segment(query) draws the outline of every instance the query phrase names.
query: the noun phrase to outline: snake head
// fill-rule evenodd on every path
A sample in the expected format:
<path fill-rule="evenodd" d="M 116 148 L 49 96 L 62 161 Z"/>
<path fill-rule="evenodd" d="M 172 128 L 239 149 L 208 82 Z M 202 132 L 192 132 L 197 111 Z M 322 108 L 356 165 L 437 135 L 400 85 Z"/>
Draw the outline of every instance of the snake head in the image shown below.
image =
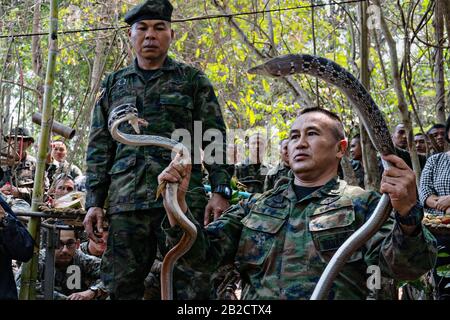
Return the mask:
<path fill-rule="evenodd" d="M 133 115 L 133 117 L 127 121 L 129 122 L 129 123 L 133 128 L 137 134 L 140 134 L 140 126 L 144 126 L 144 127 L 148 126 L 148 122 L 145 119 L 139 118 Z"/>

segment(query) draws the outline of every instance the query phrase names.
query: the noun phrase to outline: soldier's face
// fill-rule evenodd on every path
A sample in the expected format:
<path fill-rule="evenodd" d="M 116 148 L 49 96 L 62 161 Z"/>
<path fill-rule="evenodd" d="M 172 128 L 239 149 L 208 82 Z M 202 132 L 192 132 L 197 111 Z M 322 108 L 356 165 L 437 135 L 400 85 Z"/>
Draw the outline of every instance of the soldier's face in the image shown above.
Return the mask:
<path fill-rule="evenodd" d="M 282 141 L 281 146 L 281 158 L 283 162 L 285 165 L 289 165 L 289 161 L 288 144 L 289 140 L 287 139 L 286 139 Z"/>
<path fill-rule="evenodd" d="M 67 149 L 65 145 L 63 143 L 59 142 L 58 143 L 54 142 L 52 146 L 52 155 L 55 160 L 59 162 L 61 162 L 65 160 L 67 153 Z"/>
<path fill-rule="evenodd" d="M 395 130 L 393 137 L 393 142 L 395 146 L 402 149 L 406 149 L 407 147 L 407 139 L 406 130 L 404 126 L 405 125 L 398 125 Z"/>
<path fill-rule="evenodd" d="M 294 123 L 290 131 L 288 147 L 289 157 L 289 164 L 294 173 L 299 180 L 313 182 L 319 180 L 323 177 L 333 176 L 337 174 L 338 163 L 344 154 L 347 147 L 347 140 L 338 140 L 334 128 L 336 128 L 336 122 L 324 114 L 317 112 L 311 112 L 300 116 Z"/>
<path fill-rule="evenodd" d="M 76 251 L 79 247 L 79 241 L 75 237 L 75 232 L 72 230 L 61 230 L 60 234 L 60 238 L 57 247 L 55 251 L 55 264 L 59 266 L 65 266 L 69 265 L 72 261 Z"/>
<path fill-rule="evenodd" d="M 255 163 L 257 164 L 262 163 L 263 158 L 264 158 L 266 142 L 262 136 L 258 135 L 254 135 L 249 138 L 249 150 L 251 163 Z"/>
<path fill-rule="evenodd" d="M 432 129 L 429 133 L 429 135 L 433 136 L 436 141 L 437 144 L 442 151 L 445 145 L 445 128 L 434 128 L 436 129 Z"/>
<path fill-rule="evenodd" d="M 74 183 L 72 180 L 68 179 L 63 179 L 58 182 L 55 187 L 55 198 L 57 199 L 69 193 L 74 191 L 75 187 Z"/>
<path fill-rule="evenodd" d="M 350 148 L 350 152 L 354 160 L 360 160 L 362 159 L 362 155 L 360 139 L 355 138 L 351 140 Z"/>
<path fill-rule="evenodd" d="M 133 46 L 138 57 L 139 58 L 147 60 L 160 60 L 165 59 L 174 36 L 174 34 L 169 22 L 161 20 L 144 20 L 134 24 L 129 32 L 130 39 Z"/>
<path fill-rule="evenodd" d="M 16 141 L 15 137 L 10 137 L 8 140 L 8 144 L 14 148 L 17 154 L 20 154 L 27 150 L 32 144 L 33 142 L 30 140 L 25 139 L 17 138 L 17 145 L 15 145 Z"/>
<path fill-rule="evenodd" d="M 414 137 L 414 139 L 415 145 L 418 153 L 422 154 L 426 154 L 427 153 L 427 149 L 425 137 L 422 135 L 418 135 Z"/>

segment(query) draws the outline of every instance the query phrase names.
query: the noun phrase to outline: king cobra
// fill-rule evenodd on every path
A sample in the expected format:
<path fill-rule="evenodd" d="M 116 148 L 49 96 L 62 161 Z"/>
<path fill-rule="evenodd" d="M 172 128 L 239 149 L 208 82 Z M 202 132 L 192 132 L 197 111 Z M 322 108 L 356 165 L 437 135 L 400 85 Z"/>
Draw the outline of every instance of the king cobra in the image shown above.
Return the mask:
<path fill-rule="evenodd" d="M 287 76 L 298 73 L 302 73 L 317 77 L 335 86 L 343 92 L 351 102 L 356 112 L 362 121 L 375 148 L 383 155 L 395 154 L 395 149 L 392 142 L 388 128 L 378 107 L 363 85 L 349 72 L 334 62 L 325 58 L 303 54 L 290 54 L 274 58 L 249 70 L 248 73 L 277 77 Z M 344 266 L 349 257 L 377 232 L 387 219 L 392 209 L 388 194 L 383 194 L 376 208 L 367 222 L 347 239 L 332 257 L 318 282 L 310 300 L 322 300 L 327 298 L 330 289 L 335 279 Z M 387 162 L 383 162 L 384 169 L 390 166 Z"/>
<path fill-rule="evenodd" d="M 186 165 L 190 164 L 190 154 L 186 147 L 174 140 L 160 136 L 144 135 L 138 135 L 140 132 L 139 125 L 149 125 L 145 120 L 138 118 L 138 109 L 133 105 L 129 104 L 125 104 L 117 107 L 111 111 L 108 120 L 108 127 L 111 134 L 114 139 L 121 143 L 134 146 L 155 146 L 164 148 L 178 153 L 181 157 L 180 165 Z M 178 243 L 164 257 L 161 270 L 161 296 L 163 300 L 173 300 L 173 268 L 178 259 L 184 255 L 192 246 L 197 236 L 197 231 L 195 225 L 185 216 L 180 207 L 177 198 L 178 183 L 164 183 L 159 186 L 157 196 L 161 191 L 165 193 L 165 198 L 167 206 L 166 210 L 172 215 L 180 227 L 184 230 L 184 234 Z M 120 131 L 118 126 L 127 121 L 133 128 L 137 134 L 128 134 Z"/>

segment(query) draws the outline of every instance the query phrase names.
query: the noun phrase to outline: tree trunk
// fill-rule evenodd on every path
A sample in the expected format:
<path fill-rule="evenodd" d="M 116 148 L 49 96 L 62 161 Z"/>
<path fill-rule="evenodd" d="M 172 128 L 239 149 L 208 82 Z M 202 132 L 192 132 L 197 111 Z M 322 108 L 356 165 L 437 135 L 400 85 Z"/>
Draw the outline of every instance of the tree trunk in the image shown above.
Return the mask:
<path fill-rule="evenodd" d="M 408 147 L 412 161 L 413 169 L 416 174 L 416 182 L 419 186 L 421 169 L 419 159 L 413 142 L 412 127 L 412 123 L 401 81 L 396 44 L 390 32 L 382 10 L 380 10 L 380 16 L 381 28 L 389 48 L 389 50 L 391 61 L 391 67 L 395 91 L 398 101 L 398 106 L 401 113 L 402 123 L 404 124 L 407 134 Z M 374 0 L 374 3 L 380 8 L 382 8 L 379 0 Z M 408 45 L 409 39 L 405 38 L 405 45 Z M 408 36 L 407 31 L 404 37 Z"/>
<path fill-rule="evenodd" d="M 38 97 L 38 109 L 42 112 L 42 107 L 43 101 L 42 101 L 44 93 L 43 80 L 43 65 L 42 52 L 40 44 L 40 36 L 32 36 L 32 67 L 34 72 L 39 78 L 37 86 L 37 91 L 41 94 Z M 41 14 L 40 10 L 41 6 L 41 0 L 36 0 L 34 7 L 32 33 L 40 33 L 40 26 Z"/>
<path fill-rule="evenodd" d="M 436 94 L 435 107 L 438 123 L 445 123 L 446 119 L 445 112 L 445 90 L 444 67 L 443 46 L 445 41 L 444 36 L 444 7 L 443 0 L 437 0 L 435 5 L 434 20 L 433 22 L 435 30 L 435 37 L 437 46 L 435 50 L 435 74 Z"/>
<path fill-rule="evenodd" d="M 441 2 L 443 4 L 443 8 L 445 21 L 446 30 L 447 34 L 447 38 L 450 39 L 450 1 L 447 1 L 445 0 Z M 450 101 L 450 90 L 448 90 L 447 93 L 447 111 L 450 112 L 450 105 L 449 107 Z M 448 41 L 447 44 L 450 43 L 450 41 Z M 446 63 L 449 64 L 449 62 Z"/>
<path fill-rule="evenodd" d="M 369 190 L 379 190 L 380 182 L 380 177 L 378 165 L 377 152 L 370 139 L 363 125 L 363 121 L 360 120 L 360 131 L 363 160 L 365 188 Z M 365 88 L 370 92 L 369 56 L 369 35 L 367 25 L 367 2 L 362 2 L 360 5 L 360 28 L 361 32 L 360 43 L 360 58 L 361 62 L 360 79 Z"/>
<path fill-rule="evenodd" d="M 349 154 L 348 149 L 346 153 L 344 156 L 341 160 L 341 166 L 343 171 L 344 179 L 349 185 L 355 186 L 359 186 L 359 182 L 356 176 L 350 161 L 349 158 Z"/>
<path fill-rule="evenodd" d="M 39 211 L 39 206 L 43 201 L 45 162 L 48 146 L 51 128 L 52 104 L 52 99 L 53 89 L 56 67 L 57 46 L 58 18 L 58 0 L 50 0 L 50 15 L 49 38 L 49 48 L 47 69 L 45 83 L 45 90 L 43 104 L 43 109 L 41 127 L 41 132 L 39 136 L 39 150 L 37 160 L 37 166 L 35 175 L 32 199 L 32 211 Z M 32 217 L 28 223 L 28 229 L 35 242 L 32 259 L 23 266 L 21 281 L 20 300 L 34 300 L 36 296 L 36 290 L 35 286 L 38 272 L 40 224 L 40 218 Z"/>

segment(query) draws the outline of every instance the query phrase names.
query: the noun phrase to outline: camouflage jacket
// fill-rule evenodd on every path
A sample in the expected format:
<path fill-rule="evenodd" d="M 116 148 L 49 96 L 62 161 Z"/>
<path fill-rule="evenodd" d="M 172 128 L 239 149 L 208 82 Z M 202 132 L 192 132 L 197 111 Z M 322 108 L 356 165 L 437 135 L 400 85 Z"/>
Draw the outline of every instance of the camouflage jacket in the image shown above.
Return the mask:
<path fill-rule="evenodd" d="M 77 249 L 71 264 L 80 268 L 81 274 L 80 288 L 76 289 L 70 289 L 67 287 L 67 283 L 75 284 L 75 281 L 72 281 L 68 278 L 74 275 L 74 271 L 70 272 L 66 268 L 60 269 L 55 266 L 54 289 L 54 300 L 63 300 L 72 293 L 79 292 L 87 290 L 91 287 L 96 287 L 105 291 L 106 291 L 105 287 L 100 279 L 100 267 L 101 259 L 84 253 Z M 45 271 L 45 250 L 41 249 L 39 255 L 38 278 L 36 288 L 38 295 L 43 296 L 44 292 L 43 282 Z M 20 290 L 21 272 L 21 268 L 16 279 L 16 284 Z"/>
<path fill-rule="evenodd" d="M 87 155 L 87 175 L 86 180 L 87 194 L 86 207 L 104 207 L 108 196 L 108 213 L 149 209 L 162 207 L 162 199 L 156 200 L 157 177 L 171 161 L 171 152 L 158 147 L 136 147 L 114 142 L 108 130 L 108 116 L 115 107 L 125 104 L 136 105 L 140 117 L 148 121 L 149 125 L 141 130 L 143 134 L 170 137 L 174 129 L 185 129 L 191 134 L 192 158 L 194 162 L 188 200 L 192 208 L 204 208 L 207 200 L 202 183 L 202 173 L 198 152 L 193 150 L 202 147 L 204 151 L 209 143 L 201 141 L 202 145 L 194 144 L 194 120 L 197 126 L 201 125 L 201 130 L 197 130 L 195 138 L 202 139 L 204 132 L 209 129 L 218 129 L 226 140 L 225 125 L 220 107 L 211 84 L 207 77 L 200 71 L 188 65 L 167 58 L 162 68 L 156 71 L 151 78 L 147 81 L 136 63 L 126 68 L 109 75 L 104 82 L 101 96 L 93 111 Z M 225 165 L 214 164 L 210 165 L 205 164 L 213 188 L 219 184 L 230 184 L 230 178 Z M 118 128 L 123 132 L 135 134 L 131 126 L 127 123 Z M 225 159 L 225 148 L 223 148 L 223 159 Z"/>
<path fill-rule="evenodd" d="M 274 188 L 276 182 L 282 177 L 288 177 L 288 174 L 290 170 L 290 167 L 286 167 L 283 163 L 279 163 L 277 166 L 269 170 L 265 179 L 264 186 L 264 192 Z"/>
<path fill-rule="evenodd" d="M 36 159 L 27 153 L 26 157 L 15 167 L 0 167 L 3 172 L 3 176 L 0 182 L 0 187 L 4 185 L 8 182 L 11 182 L 11 184 L 19 189 L 20 194 L 20 198 L 26 201 L 31 205 L 32 191 L 33 187 L 36 168 Z"/>
<path fill-rule="evenodd" d="M 49 178 L 50 184 L 51 185 L 54 181 L 54 180 L 59 174 L 64 173 L 70 175 L 74 180 L 78 177 L 83 175 L 82 171 L 75 165 L 74 164 L 70 164 L 66 160 L 62 162 L 54 161 L 48 165 L 47 172 L 47 177 Z"/>
<path fill-rule="evenodd" d="M 239 269 L 244 286 L 242 293 L 243 299 L 309 299 L 331 256 L 344 241 L 369 218 L 380 198 L 379 194 L 348 185 L 345 181 L 334 178 L 320 189 L 298 201 L 294 191 L 292 182 L 284 184 L 275 189 L 230 208 L 223 216 L 203 229 L 198 225 L 198 237 L 193 247 L 183 259 L 184 263 L 196 268 L 212 272 L 222 265 L 235 262 Z M 434 266 L 437 251 L 434 237 L 424 228 L 415 236 L 405 236 L 393 218 L 389 218 L 379 231 L 359 250 L 352 255 L 332 286 L 329 299 L 364 299 L 370 294 L 366 286 L 368 266 L 375 265 L 380 267 L 382 277 L 401 279 L 416 279 Z M 163 223 L 169 244 L 175 243 L 179 239 L 180 233 L 179 227 L 169 228 L 166 219 Z"/>
<path fill-rule="evenodd" d="M 252 193 L 262 193 L 264 190 L 264 184 L 266 176 L 269 170 L 269 168 L 263 164 L 242 163 L 235 167 L 235 175 L 239 181 L 247 187 L 247 192 Z"/>

